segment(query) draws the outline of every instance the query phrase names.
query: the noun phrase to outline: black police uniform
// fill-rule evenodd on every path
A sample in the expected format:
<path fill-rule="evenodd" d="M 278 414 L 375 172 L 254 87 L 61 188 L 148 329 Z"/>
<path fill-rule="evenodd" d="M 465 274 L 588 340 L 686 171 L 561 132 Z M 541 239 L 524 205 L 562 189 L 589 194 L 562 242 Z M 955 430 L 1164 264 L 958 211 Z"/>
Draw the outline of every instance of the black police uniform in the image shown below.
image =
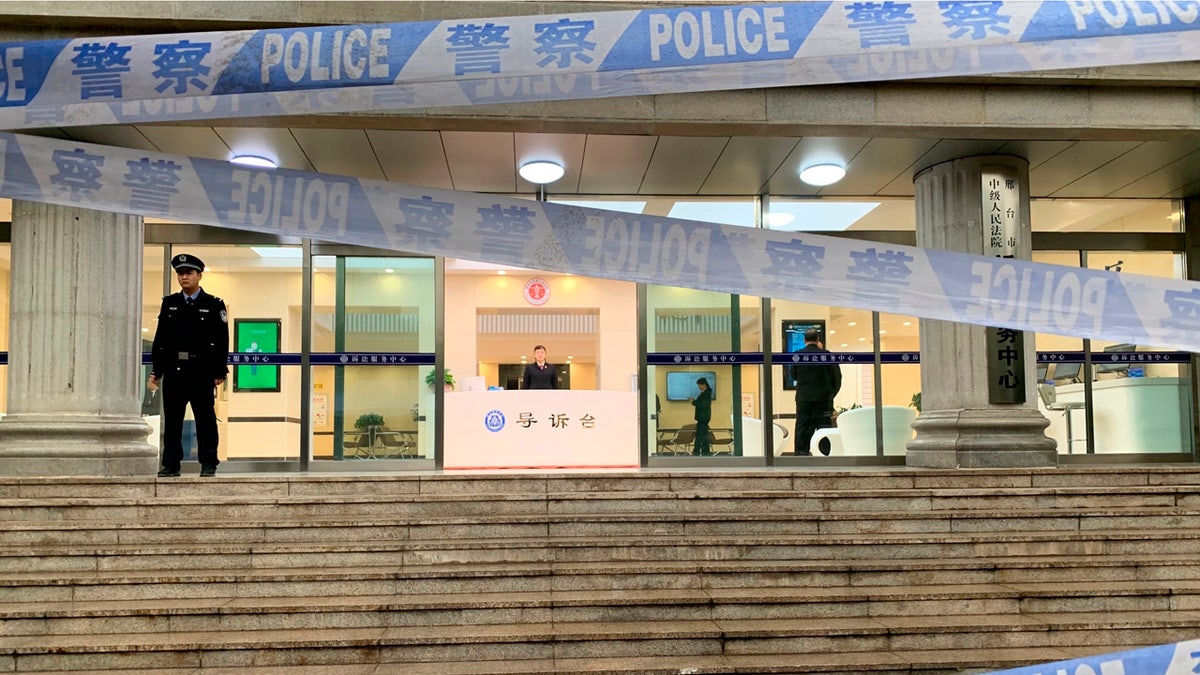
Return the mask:
<path fill-rule="evenodd" d="M 211 473 L 219 463 L 217 455 L 218 433 L 215 413 L 214 380 L 226 378 L 229 340 L 226 307 L 221 298 L 205 293 L 201 287 L 192 301 L 181 292 L 163 297 L 152 349 L 154 374 L 161 382 L 164 420 L 163 471 L 178 472 L 183 455 L 182 440 L 183 421 L 186 405 L 191 404 L 196 427 L 198 458 L 205 472 Z M 180 255 L 171 260 L 173 269 L 192 268 L 203 271 L 203 264 L 196 256 Z"/>

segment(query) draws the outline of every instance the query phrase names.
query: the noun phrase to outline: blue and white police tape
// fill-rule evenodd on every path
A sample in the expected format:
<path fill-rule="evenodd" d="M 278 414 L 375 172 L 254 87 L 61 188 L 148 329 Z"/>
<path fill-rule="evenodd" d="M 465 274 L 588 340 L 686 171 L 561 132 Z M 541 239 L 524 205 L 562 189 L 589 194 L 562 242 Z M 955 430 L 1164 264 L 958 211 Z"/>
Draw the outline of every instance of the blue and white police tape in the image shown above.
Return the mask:
<path fill-rule="evenodd" d="M 1200 672 L 1200 639 L 1184 642 L 1157 646 L 1140 649 L 993 672 L 988 675 L 1194 675 Z"/>
<path fill-rule="evenodd" d="M 0 133 L 0 196 L 359 245 L 429 255 L 439 255 L 596 277 L 784 299 L 1200 352 L 1200 284 L 1189 282 L 805 234 L 782 232 L 410 186 L 381 181 L 282 169 L 255 169 L 220 161 L 109 147 L 55 139 Z"/>
<path fill-rule="evenodd" d="M 1045 70 L 1156 62 L 1188 61 L 1200 58 L 1200 1 L 1188 0 L 1168 2 L 1026 1 L 990 2 L 800 2 L 398 23 L 0 43 L 0 128 L 13 129 L 191 119 L 472 105 L 482 103 L 602 97 Z"/>

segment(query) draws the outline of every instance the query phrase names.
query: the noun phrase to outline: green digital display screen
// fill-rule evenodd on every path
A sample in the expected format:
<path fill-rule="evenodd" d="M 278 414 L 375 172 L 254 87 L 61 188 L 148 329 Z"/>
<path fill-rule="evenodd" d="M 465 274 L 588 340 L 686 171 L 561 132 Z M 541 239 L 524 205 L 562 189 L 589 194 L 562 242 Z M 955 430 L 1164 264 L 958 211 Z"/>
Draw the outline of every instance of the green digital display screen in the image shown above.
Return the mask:
<path fill-rule="evenodd" d="M 281 319 L 235 319 L 234 325 L 236 360 L 234 368 L 234 392 L 280 392 L 280 374 L 278 365 L 269 365 L 271 360 L 268 356 L 263 358 L 264 363 L 256 363 L 259 354 L 265 355 L 278 354 L 280 350 Z"/>

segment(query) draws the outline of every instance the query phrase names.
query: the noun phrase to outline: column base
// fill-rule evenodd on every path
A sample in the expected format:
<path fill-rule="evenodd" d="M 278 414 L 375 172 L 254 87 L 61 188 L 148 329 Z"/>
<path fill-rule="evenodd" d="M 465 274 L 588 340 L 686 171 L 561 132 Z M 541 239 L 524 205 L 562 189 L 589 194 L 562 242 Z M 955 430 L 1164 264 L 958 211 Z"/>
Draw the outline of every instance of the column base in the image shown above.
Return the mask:
<path fill-rule="evenodd" d="M 128 415 L 54 414 L 11 414 L 0 420 L 0 475 L 19 476 L 134 476 L 155 474 L 158 466 L 158 452 L 146 440 L 152 428 L 139 416 Z"/>
<path fill-rule="evenodd" d="M 906 462 L 907 466 L 932 468 L 1005 468 L 1058 466 L 1056 442 L 1043 433 L 1050 422 L 1035 409 L 1013 407 L 1007 408 L 967 409 L 922 411 L 913 424 L 917 437 L 907 445 Z"/>

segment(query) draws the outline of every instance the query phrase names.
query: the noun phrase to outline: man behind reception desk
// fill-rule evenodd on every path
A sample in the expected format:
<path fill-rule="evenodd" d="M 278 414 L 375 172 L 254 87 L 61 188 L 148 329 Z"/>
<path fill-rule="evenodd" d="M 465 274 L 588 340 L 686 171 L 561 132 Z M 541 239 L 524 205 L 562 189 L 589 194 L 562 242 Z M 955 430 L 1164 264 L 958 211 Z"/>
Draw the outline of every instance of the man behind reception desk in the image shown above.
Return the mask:
<path fill-rule="evenodd" d="M 541 344 L 535 346 L 534 351 L 535 363 L 527 364 L 524 371 L 522 385 L 522 390 L 535 389 L 557 389 L 559 384 L 558 375 L 555 366 L 546 362 L 546 348 Z"/>

